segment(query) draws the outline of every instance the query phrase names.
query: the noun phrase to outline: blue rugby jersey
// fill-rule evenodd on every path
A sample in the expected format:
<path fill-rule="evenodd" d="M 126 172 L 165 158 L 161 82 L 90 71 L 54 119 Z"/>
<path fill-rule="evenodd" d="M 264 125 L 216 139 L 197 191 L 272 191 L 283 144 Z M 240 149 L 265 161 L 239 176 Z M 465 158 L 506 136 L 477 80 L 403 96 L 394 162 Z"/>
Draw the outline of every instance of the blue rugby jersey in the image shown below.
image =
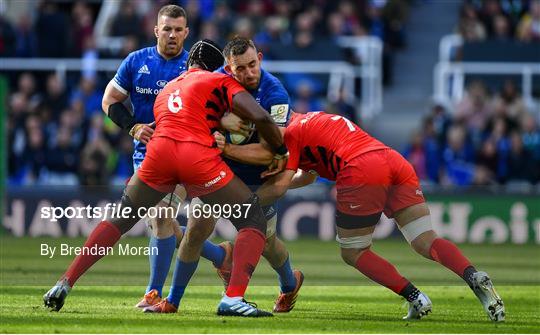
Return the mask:
<path fill-rule="evenodd" d="M 166 84 L 171 80 L 177 77 L 186 70 L 186 63 L 188 56 L 188 52 L 184 50 L 174 58 L 167 60 L 158 53 L 156 46 L 136 50 L 129 54 L 124 60 L 120 66 L 113 80 L 114 87 L 130 97 L 135 119 L 137 123 L 150 123 L 154 121 L 153 107 L 156 97 Z M 146 151 L 146 146 L 139 141 L 134 139 L 134 149 L 133 158 L 134 170 L 138 169 L 144 158 Z"/>
<path fill-rule="evenodd" d="M 278 126 L 285 127 L 290 119 L 290 98 L 287 91 L 279 80 L 269 72 L 261 69 L 261 77 L 258 89 L 249 91 L 262 108 L 266 110 L 272 117 Z M 266 170 L 266 167 L 262 166 L 247 165 L 225 158 L 226 162 L 236 175 L 253 190 L 262 184 L 263 180 L 260 178 L 260 174 Z M 255 143 L 259 142 L 259 137 L 256 130 L 251 137 L 243 144 Z M 223 73 L 227 73 L 223 67 L 216 71 Z"/>

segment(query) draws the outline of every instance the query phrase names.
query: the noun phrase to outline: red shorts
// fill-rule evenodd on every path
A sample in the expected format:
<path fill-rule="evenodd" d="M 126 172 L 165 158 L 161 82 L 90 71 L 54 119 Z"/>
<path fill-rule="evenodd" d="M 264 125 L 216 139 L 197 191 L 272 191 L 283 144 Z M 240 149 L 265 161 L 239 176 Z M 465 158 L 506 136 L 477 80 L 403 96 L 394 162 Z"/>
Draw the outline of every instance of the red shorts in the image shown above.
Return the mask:
<path fill-rule="evenodd" d="M 384 212 L 387 217 L 392 218 L 395 212 L 413 205 L 425 202 L 420 186 L 419 181 L 411 164 L 393 149 L 384 149 L 364 153 L 348 162 L 346 166 L 339 172 L 336 182 L 337 196 L 337 209 L 346 214 L 358 216 L 364 216 Z"/>
<path fill-rule="evenodd" d="M 177 184 L 183 184 L 187 191 L 189 197 L 196 197 L 211 193 L 227 185 L 234 178 L 234 173 L 222 159 L 220 149 L 212 148 L 193 142 L 181 142 L 165 137 L 151 138 L 147 146 L 146 155 L 141 166 L 137 171 L 138 177 L 149 186 L 161 192 L 172 193 Z"/>

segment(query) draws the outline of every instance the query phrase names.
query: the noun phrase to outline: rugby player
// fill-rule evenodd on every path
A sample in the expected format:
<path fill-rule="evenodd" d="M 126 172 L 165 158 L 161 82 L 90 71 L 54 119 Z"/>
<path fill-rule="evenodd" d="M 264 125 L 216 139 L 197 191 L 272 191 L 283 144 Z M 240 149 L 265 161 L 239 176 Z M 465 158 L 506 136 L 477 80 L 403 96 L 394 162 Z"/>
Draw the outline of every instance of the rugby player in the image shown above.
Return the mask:
<path fill-rule="evenodd" d="M 212 40 L 201 40 L 191 48 L 187 61 L 188 71 L 169 83 L 156 98 L 154 109 L 156 128 L 148 144 L 146 156 L 141 166 L 132 177 L 124 191 L 121 201 L 122 208 L 130 208 L 132 213 L 153 206 L 175 189 L 177 184 L 183 184 L 189 197 L 199 197 L 205 203 L 244 209 L 243 214 L 229 218 L 238 231 L 233 255 L 234 259 L 229 286 L 218 307 L 218 315 L 252 317 L 273 316 L 268 312 L 263 311 L 245 302 L 243 297 L 252 273 L 257 265 L 265 245 L 266 221 L 257 197 L 230 169 L 222 159 L 212 134 L 219 126 L 219 121 L 225 112 L 232 112 L 244 119 L 251 121 L 275 153 L 276 167 L 274 173 L 283 171 L 288 155 L 280 131 L 267 112 L 262 109 L 245 89 L 233 79 L 226 75 L 210 72 L 220 67 L 224 61 L 222 51 Z M 182 293 L 197 267 L 202 245 L 212 231 L 206 224 L 190 224 L 181 242 L 170 297 Z M 63 276 L 44 296 L 45 305 L 57 311 L 62 307 L 67 295 L 80 276 L 105 255 L 84 252 L 77 256 Z M 89 251 L 93 246 L 104 250 L 116 244 L 120 237 L 135 225 L 138 219 L 130 215 L 100 222 L 88 238 L 84 246 Z"/>
<path fill-rule="evenodd" d="M 285 127 L 289 121 L 290 107 L 289 95 L 279 80 L 271 74 L 261 68 L 262 53 L 258 52 L 252 40 L 241 37 L 234 37 L 224 48 L 224 54 L 226 61 L 226 65 L 218 70 L 219 72 L 232 75 L 243 87 L 251 93 L 256 100 L 271 116 L 279 127 Z M 280 284 L 280 292 L 273 308 L 273 312 L 288 312 L 294 308 L 298 293 L 303 282 L 303 275 L 301 271 L 292 269 L 288 252 L 284 244 L 276 235 L 277 214 L 273 204 L 263 207 L 263 211 L 267 220 L 266 244 L 263 254 L 277 274 Z M 232 160 L 226 159 L 226 163 L 239 178 L 254 192 L 264 181 L 260 176 L 268 167 L 250 165 Z M 252 130 L 247 124 L 231 113 L 231 117 L 225 116 L 221 121 L 223 128 L 232 129 L 242 129 L 245 137 L 241 144 L 259 143 L 260 139 L 257 132 Z M 171 303 L 177 307 L 180 301 L 172 301 L 168 301 L 145 309 L 146 312 L 162 313 L 173 309 L 167 308 L 166 304 Z M 219 267 L 218 272 L 227 288 L 230 278 L 230 265 Z M 227 241 L 219 244 L 231 253 L 232 244 Z M 188 220 L 198 221 L 206 219 L 200 217 L 190 216 Z"/>
<path fill-rule="evenodd" d="M 146 154 L 146 145 L 154 132 L 153 126 L 154 122 L 153 106 L 157 95 L 169 81 L 177 77 L 186 70 L 186 61 L 189 53 L 184 49 L 184 42 L 189 33 L 186 14 L 183 8 L 175 5 L 166 5 L 159 10 L 157 18 L 157 24 L 154 29 L 157 42 L 156 46 L 141 49 L 132 53 L 123 61 L 116 74 L 106 87 L 102 103 L 103 111 L 120 127 L 128 132 L 134 139 L 133 167 L 135 172 L 139 169 Z M 174 252 L 182 237 L 182 232 L 176 218 L 163 215 L 163 217 L 149 220 L 152 233 L 149 243 L 150 250 L 156 246 L 158 253 L 149 255 L 150 271 L 149 282 L 144 296 L 135 306 L 139 308 L 145 308 L 160 302 L 162 294 L 162 289 L 168 273 Z M 212 261 L 215 266 L 219 268 L 222 264 L 226 256 L 226 250 L 207 241 L 203 245 L 202 256 Z M 179 185 L 174 192 L 166 196 L 157 206 L 176 208 L 185 197 L 185 190 Z M 124 103 L 130 97 L 134 116 L 130 115 Z"/>
<path fill-rule="evenodd" d="M 284 136 L 290 155 L 285 171 L 265 182 L 257 192 L 263 206 L 273 203 L 289 189 L 309 184 L 318 175 L 336 182 L 337 196 L 336 221 L 337 241 L 340 245 L 343 260 L 372 280 L 388 288 L 407 299 L 410 308 L 405 319 L 418 319 L 431 312 L 432 304 L 429 298 L 398 272 L 394 266 L 371 250 L 372 235 L 383 211 L 388 218 L 394 218 L 404 237 L 415 251 L 426 258 L 438 262 L 458 275 L 468 284 L 480 301 L 491 321 L 505 321 L 504 305 L 487 273 L 477 270 L 453 243 L 437 236 L 430 223 L 430 213 L 422 193 L 418 179 L 411 165 L 397 152 L 370 136 L 356 125 L 341 116 L 318 112 L 304 114 L 294 114 Z M 216 139 L 225 156 L 232 157 L 254 164 L 267 164 L 272 160 L 271 153 L 262 146 L 254 145 L 244 148 L 226 143 L 222 136 L 216 134 Z"/>

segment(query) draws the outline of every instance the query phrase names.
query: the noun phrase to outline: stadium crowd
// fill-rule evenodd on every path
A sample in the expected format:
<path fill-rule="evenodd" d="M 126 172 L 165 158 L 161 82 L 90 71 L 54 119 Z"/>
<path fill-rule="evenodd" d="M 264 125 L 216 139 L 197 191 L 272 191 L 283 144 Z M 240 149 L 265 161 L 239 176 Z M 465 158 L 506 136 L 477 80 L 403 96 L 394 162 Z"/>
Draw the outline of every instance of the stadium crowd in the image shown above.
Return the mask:
<path fill-rule="evenodd" d="M 424 118 L 419 131 L 415 132 L 403 153 L 413 165 L 417 173 L 424 183 L 431 183 L 447 185 L 478 185 L 511 184 L 518 185 L 535 184 L 540 181 L 540 145 L 539 112 L 538 107 L 528 106 L 521 96 L 516 81 L 509 77 L 494 85 L 500 81 L 477 78 L 469 83 L 463 99 L 455 105 L 447 108 L 435 103 L 428 115 Z M 462 37 L 465 44 L 484 42 L 504 43 L 508 42 L 540 45 L 540 1 L 484 0 L 486 1 L 467 1 L 462 5 L 456 30 Z M 503 49 L 510 44 L 504 44 Z"/>
<path fill-rule="evenodd" d="M 466 1 L 461 8 L 459 20 L 455 31 L 460 34 L 466 42 L 475 42 L 487 40 L 491 40 L 506 41 L 515 39 L 525 43 L 534 42 L 540 42 L 540 1 L 536 0 L 485 0 L 481 1 L 478 0 Z"/>
<path fill-rule="evenodd" d="M 24 15 L 13 22 L 0 14 L 0 57 L 81 57 L 90 63 L 99 58 L 124 58 L 130 51 L 156 44 L 153 32 L 157 10 L 165 3 L 178 3 L 187 10 L 190 33 L 185 48 L 201 38 L 210 38 L 222 45 L 233 35 L 242 35 L 252 37 L 267 59 L 289 59 L 346 60 L 353 63 L 361 62 L 355 54 L 337 46 L 336 38 L 340 36 L 378 36 L 384 43 L 384 82 L 390 85 L 392 76 L 392 58 L 396 51 L 406 46 L 406 22 L 411 1 L 393 0 L 330 1 L 326 0 L 307 1 L 293 0 L 212 1 L 208 0 L 164 1 L 135 0 L 123 1 L 109 28 L 109 36 L 124 36 L 123 47 L 116 51 L 97 49 L 93 31 L 100 5 L 79 1 L 68 5 L 64 2 L 41 1 L 34 16 Z M 9 184 L 65 184 L 102 185 L 121 183 L 132 174 L 132 139 L 117 128 L 101 111 L 101 100 L 104 87 L 113 74 L 98 73 L 90 66 L 79 73 L 61 78 L 55 73 L 33 72 L 9 72 L 8 79 L 10 88 L 6 99 L 9 177 Z M 530 115 L 513 82 L 507 81 L 499 91 L 490 92 L 481 81 L 471 84 L 465 98 L 450 112 L 438 104 L 423 122 L 422 130 L 416 133 L 404 152 L 424 182 L 458 185 L 501 183 L 518 180 L 536 184 L 540 178 L 540 132 L 537 118 Z M 456 30 L 468 41 L 490 38 L 514 38 L 530 43 L 540 41 L 540 0 L 506 1 L 488 0 L 465 2 Z M 324 110 L 345 116 L 358 123 L 356 109 L 341 97 L 334 101 L 325 100 L 323 83 L 311 77 L 293 75 L 281 77 L 291 96 L 294 111 Z"/>
<path fill-rule="evenodd" d="M 123 58 L 130 52 L 142 47 L 155 45 L 154 27 L 157 10 L 166 3 L 177 3 L 187 10 L 190 35 L 184 47 L 188 49 L 199 38 L 210 38 L 223 45 L 233 35 L 251 36 L 268 59 L 304 59 L 361 61 L 337 46 L 336 38 L 340 36 L 376 36 L 385 42 L 386 76 L 388 83 L 391 77 L 391 54 L 405 44 L 404 22 L 407 16 L 408 2 L 394 0 L 364 1 L 297 1 L 257 1 L 206 1 L 202 0 L 172 1 L 133 0 L 122 2 L 110 25 L 109 36 L 124 36 L 123 46 L 118 51 L 98 50 L 94 34 L 97 14 L 100 8 L 98 3 L 79 1 L 72 3 L 49 1 L 40 2 L 33 16 L 26 13 L 13 22 L 0 14 L 0 57 L 46 57 L 51 58 L 80 57 L 89 64 L 99 58 Z M 100 73 L 90 66 L 75 76 L 71 74 L 62 79 L 55 73 L 32 72 L 9 72 L 8 121 L 9 184 L 92 184 L 101 185 L 121 182 L 131 174 L 131 138 L 119 131 L 101 112 L 101 100 L 104 86 L 113 75 Z M 355 108 L 342 98 L 329 102 L 324 97 L 325 84 L 315 78 L 292 76 L 282 78 L 292 97 L 294 109 L 300 112 L 327 109 L 356 120 Z"/>

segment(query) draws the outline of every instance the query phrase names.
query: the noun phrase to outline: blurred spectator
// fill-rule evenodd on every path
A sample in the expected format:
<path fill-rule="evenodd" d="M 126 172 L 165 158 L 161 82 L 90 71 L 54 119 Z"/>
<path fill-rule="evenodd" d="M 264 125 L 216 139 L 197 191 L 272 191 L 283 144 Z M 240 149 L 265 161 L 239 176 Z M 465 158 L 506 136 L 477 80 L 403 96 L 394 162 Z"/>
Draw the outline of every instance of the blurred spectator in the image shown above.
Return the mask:
<path fill-rule="evenodd" d="M 435 104 L 431 110 L 431 119 L 433 131 L 433 135 L 439 147 L 445 147 L 446 144 L 447 132 L 452 122 L 444 107 L 439 104 Z"/>
<path fill-rule="evenodd" d="M 42 100 L 42 108 L 48 109 L 52 113 L 53 117 L 57 117 L 58 114 L 67 107 L 68 103 L 67 95 L 63 81 L 59 77 L 58 75 L 53 73 L 48 76 L 46 82 L 45 93 Z"/>
<path fill-rule="evenodd" d="M 532 158 L 538 162 L 540 162 L 540 130 L 538 124 L 535 119 L 532 115 L 527 114 L 522 117 L 521 121 L 522 139 L 523 144 L 525 148 L 532 156 Z"/>
<path fill-rule="evenodd" d="M 35 108 L 40 99 L 39 95 L 36 91 L 36 82 L 35 78 L 33 74 L 29 72 L 25 72 L 20 75 L 18 82 L 18 92 L 24 95 L 29 102 L 30 103 L 29 107 L 31 110 Z"/>
<path fill-rule="evenodd" d="M 525 104 L 522 98 L 519 93 L 515 83 L 513 80 L 506 80 L 503 85 L 501 90 L 494 99 L 493 104 L 495 110 L 504 110 L 504 114 L 516 122 L 526 113 L 526 109 Z"/>
<path fill-rule="evenodd" d="M 135 9 L 135 5 L 133 0 L 123 0 L 119 6 L 120 9 L 117 15 L 115 16 L 111 26 L 111 36 L 133 36 L 138 37 L 141 33 L 142 20 L 138 15 Z"/>
<path fill-rule="evenodd" d="M 506 42 L 512 40 L 513 36 L 511 29 L 511 25 L 509 20 L 506 16 L 502 15 L 497 15 L 492 18 L 493 33 L 490 36 L 491 39 L 496 40 L 502 42 Z"/>
<path fill-rule="evenodd" d="M 41 57 L 68 57 L 69 43 L 68 34 L 70 30 L 68 21 L 65 14 L 59 10 L 55 2 L 45 0 L 40 5 L 34 29 L 36 33 L 38 54 Z"/>
<path fill-rule="evenodd" d="M 360 124 L 356 114 L 356 108 L 352 104 L 348 102 L 345 90 L 341 89 L 337 98 L 336 101 L 332 102 L 327 106 L 325 110 L 330 113 L 340 115 L 348 119 L 354 123 L 358 125 Z"/>
<path fill-rule="evenodd" d="M 475 7 L 471 4 L 467 2 L 462 5 L 460 13 L 460 17 L 457 29 L 458 32 L 463 38 L 466 42 L 474 42 L 484 40 L 486 37 L 486 32 L 485 28 L 479 19 Z"/>
<path fill-rule="evenodd" d="M 254 41 L 260 51 L 266 53 L 269 49 L 272 44 L 279 44 L 283 46 L 290 45 L 292 42 L 292 36 L 287 28 L 288 21 L 280 17 L 276 16 L 271 16 L 266 19 L 265 24 L 265 29 L 255 35 Z"/>
<path fill-rule="evenodd" d="M 404 157 L 410 162 L 414 169 L 418 177 L 422 181 L 427 180 L 428 176 L 426 168 L 427 163 L 427 159 L 424 146 L 424 139 L 422 133 L 416 131 L 413 135 L 409 145 L 406 149 L 404 153 Z"/>
<path fill-rule="evenodd" d="M 482 169 L 482 180 L 477 182 L 479 184 L 485 184 L 490 183 L 495 180 L 496 172 L 497 174 L 498 162 L 497 151 L 495 142 L 491 139 L 486 139 L 488 140 L 484 141 L 478 154 L 477 155 L 477 163 L 478 169 Z"/>
<path fill-rule="evenodd" d="M 88 121 L 84 117 L 84 110 L 75 104 L 73 109 L 68 109 L 62 112 L 57 126 L 50 134 L 50 146 L 54 146 L 57 144 L 54 142 L 57 138 L 54 136 L 56 132 L 58 132 L 60 128 L 67 128 L 70 132 L 70 141 L 72 146 L 77 150 L 81 150 L 86 142 L 87 138 Z"/>
<path fill-rule="evenodd" d="M 107 142 L 102 137 L 97 137 L 87 143 L 82 151 L 80 161 L 80 167 L 79 176 L 81 185 L 92 185 L 96 186 L 101 185 L 108 185 L 109 171 L 107 164 L 111 153 L 111 149 Z"/>
<path fill-rule="evenodd" d="M 241 17 L 236 21 L 233 27 L 233 31 L 232 36 L 237 35 L 250 38 L 254 35 L 254 29 L 253 24 L 250 19 L 245 17 Z"/>
<path fill-rule="evenodd" d="M 209 21 L 202 23 L 201 27 L 200 38 L 203 39 L 209 39 L 215 41 L 219 45 L 224 46 L 226 42 L 222 40 L 217 27 L 214 22 L 210 21 Z"/>
<path fill-rule="evenodd" d="M 422 132 L 416 132 L 413 136 L 411 141 L 407 146 L 403 154 L 406 159 L 416 168 L 420 171 L 422 171 L 422 176 L 421 180 L 424 182 L 431 182 L 435 183 L 439 182 L 440 177 L 441 147 L 437 138 L 435 127 L 434 117 L 430 116 L 424 120 Z"/>
<path fill-rule="evenodd" d="M 214 11 L 213 21 L 217 27 L 220 34 L 220 39 L 225 40 L 226 38 L 226 34 L 232 30 L 233 22 L 235 22 L 235 15 L 230 9 L 225 1 L 221 1 L 216 3 Z"/>
<path fill-rule="evenodd" d="M 79 162 L 79 151 L 71 142 L 71 132 L 69 128 L 64 126 L 60 126 L 56 134 L 56 144 L 46 151 L 45 164 L 46 171 L 41 176 L 41 182 L 48 185 L 78 185 L 78 180 L 77 173 Z"/>
<path fill-rule="evenodd" d="M 133 35 L 129 35 L 124 37 L 124 40 L 119 54 L 119 58 L 125 58 L 132 52 L 138 49 L 139 41 L 137 37 Z"/>
<path fill-rule="evenodd" d="M 36 34 L 32 29 L 32 23 L 31 18 L 27 15 L 22 15 L 19 19 L 18 23 L 15 29 L 16 39 L 16 46 L 15 57 L 35 57 L 37 54 L 36 46 L 37 46 Z"/>
<path fill-rule="evenodd" d="M 182 5 L 186 12 L 187 16 L 187 23 L 190 30 L 190 36 L 187 37 L 191 40 L 196 41 L 198 40 L 197 36 L 199 35 L 201 30 L 201 26 L 203 21 L 201 17 L 201 2 L 198 0 L 186 0 L 184 4 Z M 155 15 L 152 20 L 155 26 Z"/>
<path fill-rule="evenodd" d="M 540 0 L 532 0 L 530 4 L 530 8 L 529 12 L 524 15 L 521 19 L 518 25 L 517 33 L 517 37 L 522 41 L 527 42 L 536 42 L 540 41 Z"/>
<path fill-rule="evenodd" d="M 443 159 L 446 174 L 444 182 L 454 185 L 470 185 L 473 181 L 475 173 L 474 160 L 474 152 L 472 147 L 468 142 L 466 138 L 466 131 L 464 127 L 460 126 L 453 126 L 448 130 L 447 146 L 443 153 Z"/>
<path fill-rule="evenodd" d="M 266 11 L 265 4 L 260 0 L 249 0 L 247 3 L 247 7 L 244 12 L 244 16 L 250 20 L 254 27 L 254 31 L 259 31 L 263 27 L 265 15 L 266 15 Z"/>
<path fill-rule="evenodd" d="M 399 49 L 406 46 L 406 31 L 405 27 L 409 14 L 409 8 L 406 1 L 396 0 L 389 0 L 383 9 L 383 14 L 386 24 L 386 42 L 393 48 Z"/>
<path fill-rule="evenodd" d="M 122 133 L 118 144 L 115 149 L 112 153 L 115 167 L 113 173 L 114 178 L 112 182 L 115 184 L 119 184 L 124 185 L 127 178 L 131 177 L 133 173 L 133 167 L 132 160 L 133 148 L 132 139 L 129 135 Z"/>
<path fill-rule="evenodd" d="M 72 11 L 72 22 L 70 31 L 72 34 L 71 36 L 73 48 L 72 56 L 79 57 L 84 53 L 82 52 L 88 49 L 89 39 L 93 39 L 93 20 L 92 11 L 85 2 L 77 1 L 74 5 Z"/>
<path fill-rule="evenodd" d="M 93 114 L 97 113 L 101 113 L 101 103 L 103 95 L 101 90 L 96 87 L 96 79 L 89 77 L 82 77 L 79 83 L 79 87 L 74 91 L 72 95 L 70 103 L 72 107 L 76 102 L 81 102 L 85 112 L 85 116 L 87 119 L 91 118 Z"/>
<path fill-rule="evenodd" d="M 295 106 L 298 104 L 306 104 L 308 111 L 322 111 L 324 107 L 322 103 L 314 93 L 313 86 L 311 82 L 307 80 L 304 80 L 299 82 L 296 88 L 296 98 L 293 104 Z M 294 111 L 297 108 L 293 108 Z"/>
<path fill-rule="evenodd" d="M 349 1 L 341 1 L 338 6 L 338 12 L 335 14 L 338 14 L 343 23 L 343 27 L 342 29 L 345 35 L 359 35 L 365 31 L 360 19 L 356 13 L 358 12 L 353 2 Z"/>
<path fill-rule="evenodd" d="M 497 164 L 496 175 L 497 181 L 502 183 L 505 182 L 508 176 L 508 167 L 507 163 L 510 150 L 510 140 L 508 136 L 508 128 L 506 120 L 502 117 L 497 117 L 494 121 L 493 131 L 492 129 L 491 137 L 495 144 L 497 153 Z"/>
<path fill-rule="evenodd" d="M 511 146 L 508 158 L 508 174 L 507 179 L 512 182 L 521 181 L 526 181 L 530 183 L 537 183 L 540 172 L 540 166 L 537 160 L 533 159 L 531 153 L 524 148 L 522 138 L 518 132 L 511 133 Z"/>
<path fill-rule="evenodd" d="M 12 25 L 0 12 L 0 57 L 9 57 L 15 55 L 16 35 Z"/>
<path fill-rule="evenodd" d="M 46 160 L 45 139 L 40 118 L 34 115 L 27 118 L 26 121 L 25 129 L 27 137 L 27 141 L 24 150 L 21 155 L 22 161 L 22 168 L 19 172 L 23 172 L 17 177 L 22 179 L 27 183 L 36 181 L 40 177 L 40 172 L 44 165 Z"/>
<path fill-rule="evenodd" d="M 486 30 L 487 35 L 491 36 L 495 35 L 496 29 L 496 22 L 494 19 L 497 17 L 504 16 L 502 10 L 499 0 L 484 0 L 481 7 L 479 11 L 479 18 L 483 25 Z"/>
<path fill-rule="evenodd" d="M 475 81 L 470 85 L 464 98 L 456 107 L 456 119 L 464 122 L 471 133 L 473 137 L 473 141 L 477 144 L 482 133 L 486 127 L 488 120 L 493 114 L 493 109 L 489 99 L 487 88 L 485 86 L 482 81 Z"/>

